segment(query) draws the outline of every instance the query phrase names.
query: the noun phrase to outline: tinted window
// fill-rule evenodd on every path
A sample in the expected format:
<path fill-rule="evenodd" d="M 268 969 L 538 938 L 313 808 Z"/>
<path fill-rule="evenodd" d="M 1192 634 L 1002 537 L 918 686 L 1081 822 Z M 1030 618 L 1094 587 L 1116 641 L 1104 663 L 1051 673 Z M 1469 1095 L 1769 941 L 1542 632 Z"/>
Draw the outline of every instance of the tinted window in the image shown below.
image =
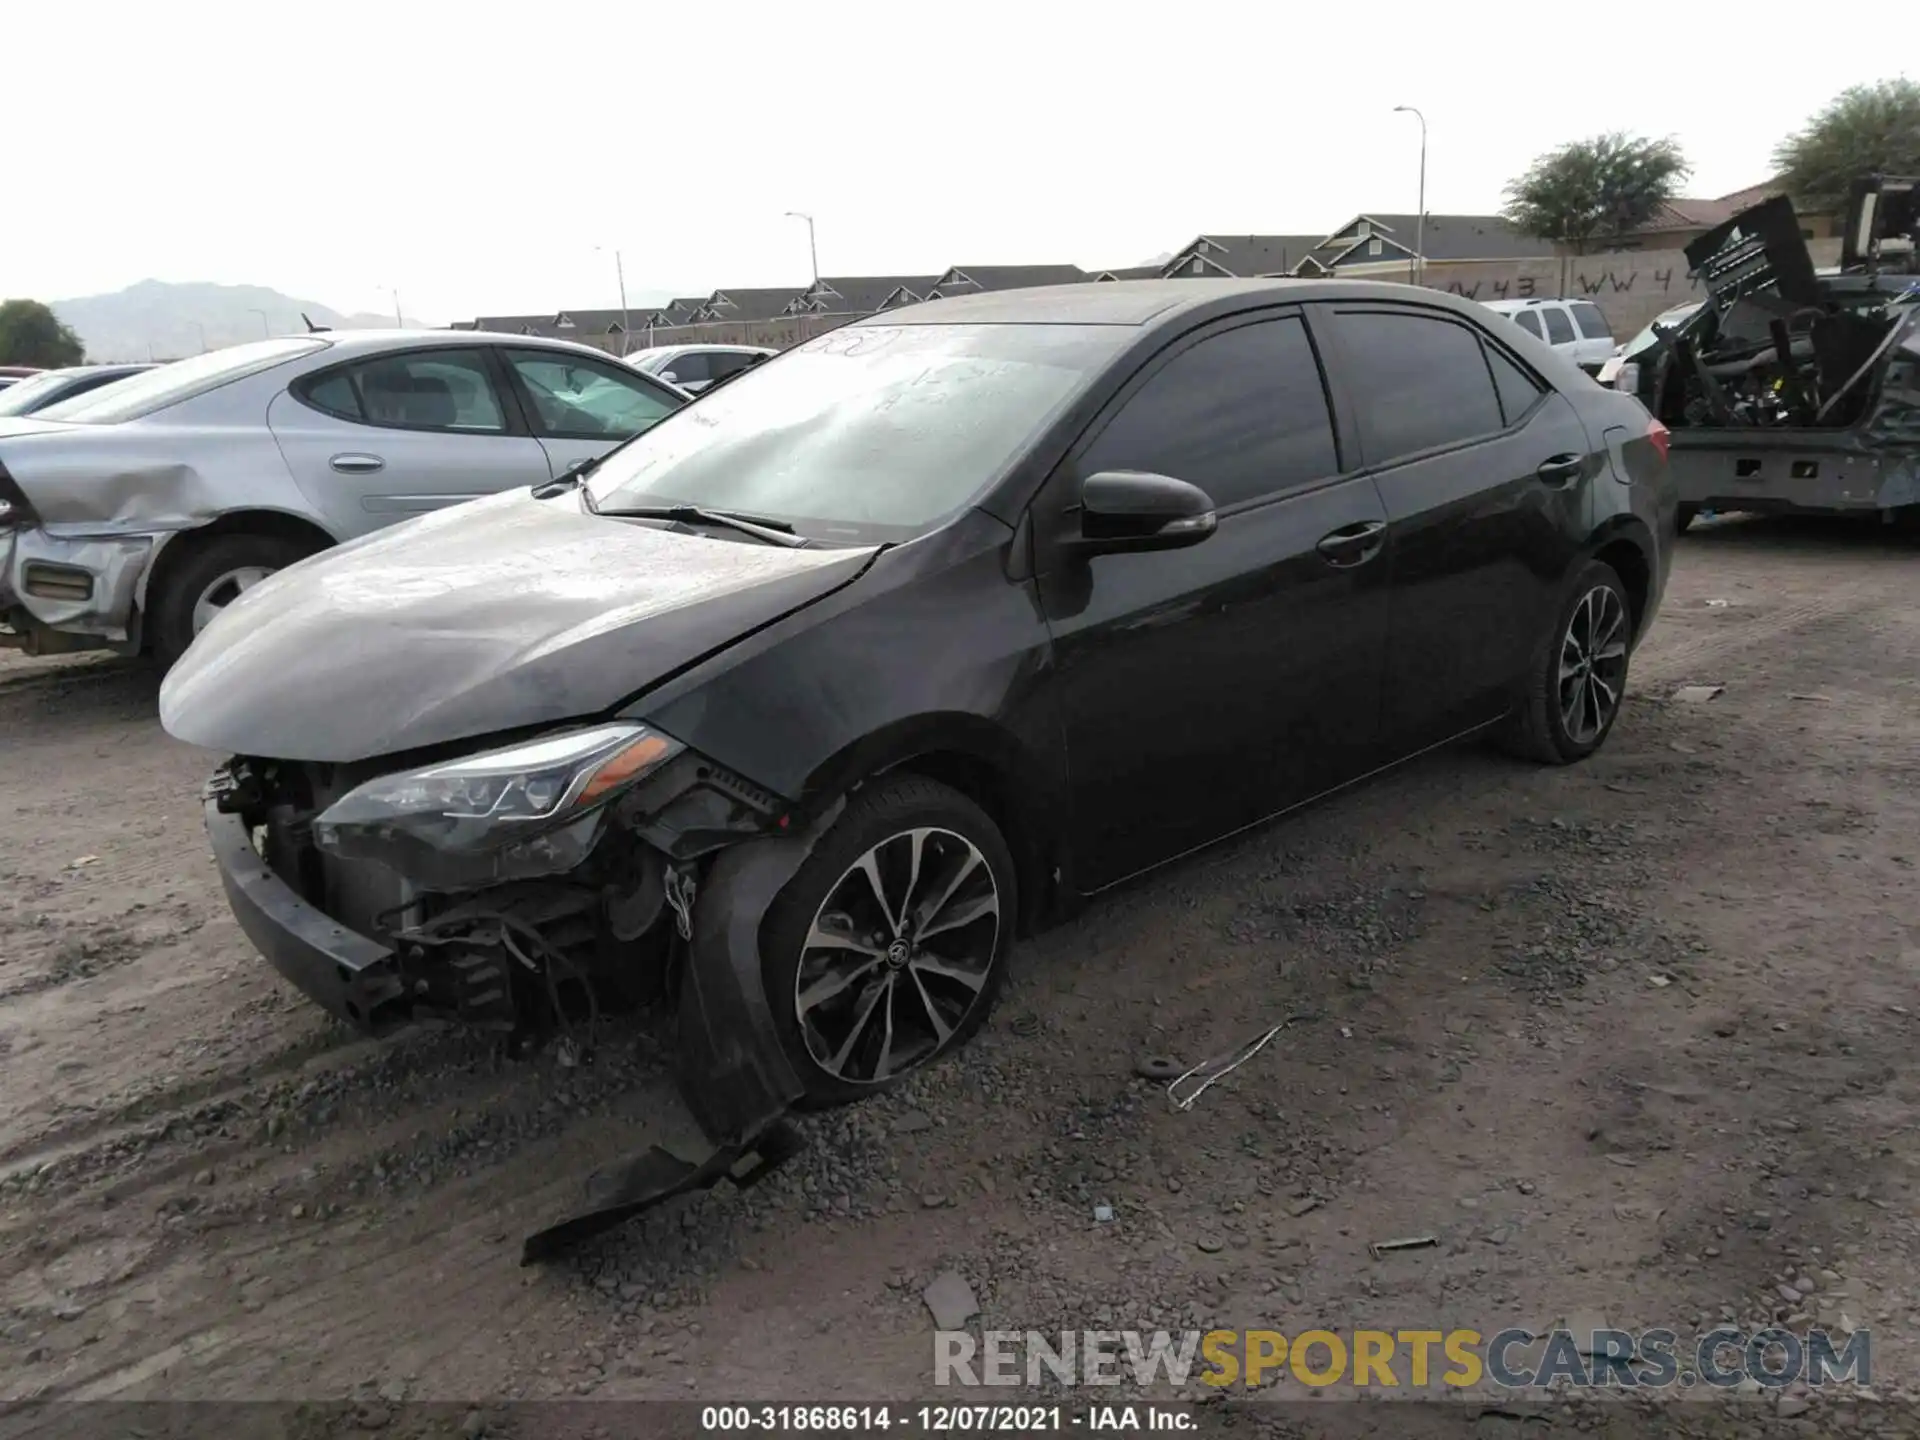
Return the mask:
<path fill-rule="evenodd" d="M 1536 313 L 1529 311 L 1513 312 L 1512 319 L 1536 338 L 1544 339 L 1543 331 Z"/>
<path fill-rule="evenodd" d="M 536 350 L 508 350 L 506 356 L 531 400 L 535 421 L 542 433 L 557 438 L 626 439 L 650 427 L 679 404 L 674 398 L 626 369 L 562 353 Z"/>
<path fill-rule="evenodd" d="M 1564 310 L 1558 306 L 1545 307 L 1539 312 L 1545 324 L 1546 338 L 1550 344 L 1558 345 L 1571 342 L 1574 338 L 1573 327 Z"/>
<path fill-rule="evenodd" d="M 1078 465 L 1082 476 L 1105 470 L 1140 470 L 1168 475 L 1198 485 L 1221 507 L 1280 492 L 1336 473 L 1339 468 L 1330 414 L 1319 370 L 1302 321 L 1291 318 L 1246 325 L 1209 337 L 1179 353 L 1155 372 L 1100 432 Z"/>
<path fill-rule="evenodd" d="M 289 337 L 238 345 L 156 367 L 90 393 L 60 401 L 40 412 L 42 418 L 89 423 L 115 423 L 138 418 L 192 398 L 243 377 L 255 374 L 324 348 L 329 343 L 321 338 Z"/>
<path fill-rule="evenodd" d="M 469 433 L 502 433 L 505 427 L 502 409 L 482 353 L 446 350 L 377 356 L 330 372 L 296 389 L 298 397 L 316 409 L 376 426 Z"/>
<path fill-rule="evenodd" d="M 1594 304 L 1579 302 L 1571 306 L 1574 319 L 1582 336 L 1591 339 L 1611 339 L 1610 327 L 1601 311 Z"/>
<path fill-rule="evenodd" d="M 1485 352 L 1492 371 L 1500 403 L 1506 422 L 1511 425 L 1531 408 L 1542 392 L 1542 388 L 1536 380 L 1494 346 L 1485 345 Z"/>
<path fill-rule="evenodd" d="M 686 352 L 669 358 L 658 365 L 655 372 L 681 386 L 704 382 L 714 378 L 709 365 L 709 357 L 703 352 Z"/>
<path fill-rule="evenodd" d="M 709 392 L 608 457 L 589 484 L 592 500 L 603 508 L 685 502 L 779 518 L 817 539 L 864 541 L 908 539 L 962 509 L 998 480 L 1130 339 L 1130 327 L 1056 324 L 957 324 L 894 326 L 868 322 L 849 325 L 783 353 L 779 364 L 757 366 Z"/>
<path fill-rule="evenodd" d="M 725 379 L 748 367 L 757 358 L 750 353 L 736 352 L 712 352 L 708 357 L 711 378 L 715 380 Z"/>
<path fill-rule="evenodd" d="M 1369 464 L 1383 463 L 1422 450 L 1492 434 L 1505 427 L 1478 335 L 1461 324 L 1404 312 L 1346 312 L 1339 315 L 1343 378 L 1355 400 Z"/>

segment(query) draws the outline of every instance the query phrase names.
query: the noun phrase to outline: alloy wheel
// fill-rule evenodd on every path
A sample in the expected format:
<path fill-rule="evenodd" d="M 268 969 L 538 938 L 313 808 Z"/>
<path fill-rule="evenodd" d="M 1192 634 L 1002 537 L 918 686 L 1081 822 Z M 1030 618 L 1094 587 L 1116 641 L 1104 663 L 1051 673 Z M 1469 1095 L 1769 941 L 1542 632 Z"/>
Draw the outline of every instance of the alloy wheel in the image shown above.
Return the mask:
<path fill-rule="evenodd" d="M 196 599 L 191 612 L 192 633 L 197 636 L 216 615 L 240 595 L 273 573 L 272 568 L 260 566 L 248 566 L 234 569 L 217 576 L 204 588 Z"/>
<path fill-rule="evenodd" d="M 1591 745 L 1605 730 L 1620 706 L 1628 660 L 1626 611 L 1619 593 L 1609 586 L 1599 584 L 1588 591 L 1576 605 L 1569 620 L 1560 651 L 1558 674 L 1558 697 L 1561 719 L 1568 738 L 1577 745 Z"/>
<path fill-rule="evenodd" d="M 810 1058 L 827 1074 L 848 1085 L 880 1084 L 928 1060 L 963 1024 L 981 1002 L 1000 946 L 1000 887 L 980 847 L 949 828 L 923 827 L 897 833 L 864 852 L 830 888 L 806 934 L 795 981 L 795 1014 Z"/>

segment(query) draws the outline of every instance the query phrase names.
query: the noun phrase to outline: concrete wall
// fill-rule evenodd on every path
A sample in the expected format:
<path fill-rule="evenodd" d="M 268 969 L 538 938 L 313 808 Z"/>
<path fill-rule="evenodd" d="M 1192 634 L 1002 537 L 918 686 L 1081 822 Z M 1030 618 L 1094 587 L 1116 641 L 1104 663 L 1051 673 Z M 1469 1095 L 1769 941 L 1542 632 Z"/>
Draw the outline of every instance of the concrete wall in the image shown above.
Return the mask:
<path fill-rule="evenodd" d="M 1424 278 L 1427 286 L 1481 301 L 1568 296 L 1589 299 L 1601 309 L 1618 340 L 1626 340 L 1664 310 L 1702 296 L 1701 286 L 1690 277 L 1684 251 L 1615 251 L 1579 257 L 1550 257 L 1501 263 L 1428 263 Z M 1840 240 L 1827 239 L 1808 242 L 1816 267 L 1838 265 Z M 1404 263 L 1380 268 L 1370 278 L 1404 281 L 1407 267 Z M 1368 278 L 1363 271 L 1342 269 L 1344 278 Z"/>

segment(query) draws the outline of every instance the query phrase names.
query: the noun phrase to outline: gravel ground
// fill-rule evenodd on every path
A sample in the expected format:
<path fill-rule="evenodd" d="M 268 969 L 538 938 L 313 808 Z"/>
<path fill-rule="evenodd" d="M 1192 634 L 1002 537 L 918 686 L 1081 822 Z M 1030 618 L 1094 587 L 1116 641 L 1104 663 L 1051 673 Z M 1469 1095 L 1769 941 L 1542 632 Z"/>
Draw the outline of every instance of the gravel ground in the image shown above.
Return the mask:
<path fill-rule="evenodd" d="M 0 1397 L 275 1398 L 344 1403 L 366 1423 L 406 1400 L 464 1405 L 521 1398 L 852 1399 L 929 1393 L 932 1327 L 920 1291 L 946 1271 L 965 1277 L 989 1328 L 1544 1326 L 1568 1316 L 1691 1333 L 1720 1323 L 1871 1328 L 1876 1396 L 1907 1399 L 1920 1314 L 1912 1138 L 1920 1095 L 1909 1057 L 1919 1038 L 1920 613 L 1916 546 L 1873 528 L 1763 522 L 1711 525 L 1685 540 L 1663 618 L 1636 661 L 1630 704 L 1605 753 L 1572 771 L 1534 770 L 1470 747 L 1443 753 L 1136 886 L 1023 948 L 1003 1007 L 969 1051 L 889 1097 L 803 1123 L 811 1148 L 762 1186 L 676 1204 L 543 1271 L 517 1267 L 518 1237 L 566 1210 L 593 1166 L 692 1130 L 666 1080 L 657 1021 L 613 1030 L 588 1066 L 505 1061 L 480 1041 L 436 1032 L 375 1046 L 334 1028 L 258 962 L 227 916 L 200 828 L 195 789 L 211 760 L 159 732 L 149 676 L 121 662 L 0 660 L 0 754 L 8 808 L 0 864 Z M 1790 1392 L 1752 1405 L 1689 1406 L 1683 1433 L 1759 1433 L 1764 1419 L 1807 1433 L 1899 1433 L 1912 1410 Z M 1133 1070 L 1142 1055 L 1212 1056 L 1291 1016 L 1287 1030 L 1183 1113 Z M 1371 1261 L 1368 1240 L 1432 1232 L 1435 1248 Z M 1669 698 L 1692 683 L 1726 687 L 1705 703 Z M 1474 1435 L 1532 1433 L 1488 1414 Z"/>

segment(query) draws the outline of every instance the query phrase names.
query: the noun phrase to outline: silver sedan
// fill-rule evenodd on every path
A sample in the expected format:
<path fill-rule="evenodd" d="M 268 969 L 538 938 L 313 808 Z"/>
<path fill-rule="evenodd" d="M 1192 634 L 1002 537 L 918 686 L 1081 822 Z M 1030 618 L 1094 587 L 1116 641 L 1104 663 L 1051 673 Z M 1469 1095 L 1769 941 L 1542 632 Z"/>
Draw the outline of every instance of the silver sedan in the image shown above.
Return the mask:
<path fill-rule="evenodd" d="M 346 331 L 267 339 L 164 365 L 20 419 L 0 419 L 0 644 L 42 653 L 99 648 L 152 654 L 169 667 L 218 610 L 260 579 L 313 553 L 423 512 L 558 478 L 645 429 L 690 399 L 680 388 L 596 350 L 559 341 L 475 332 Z"/>

